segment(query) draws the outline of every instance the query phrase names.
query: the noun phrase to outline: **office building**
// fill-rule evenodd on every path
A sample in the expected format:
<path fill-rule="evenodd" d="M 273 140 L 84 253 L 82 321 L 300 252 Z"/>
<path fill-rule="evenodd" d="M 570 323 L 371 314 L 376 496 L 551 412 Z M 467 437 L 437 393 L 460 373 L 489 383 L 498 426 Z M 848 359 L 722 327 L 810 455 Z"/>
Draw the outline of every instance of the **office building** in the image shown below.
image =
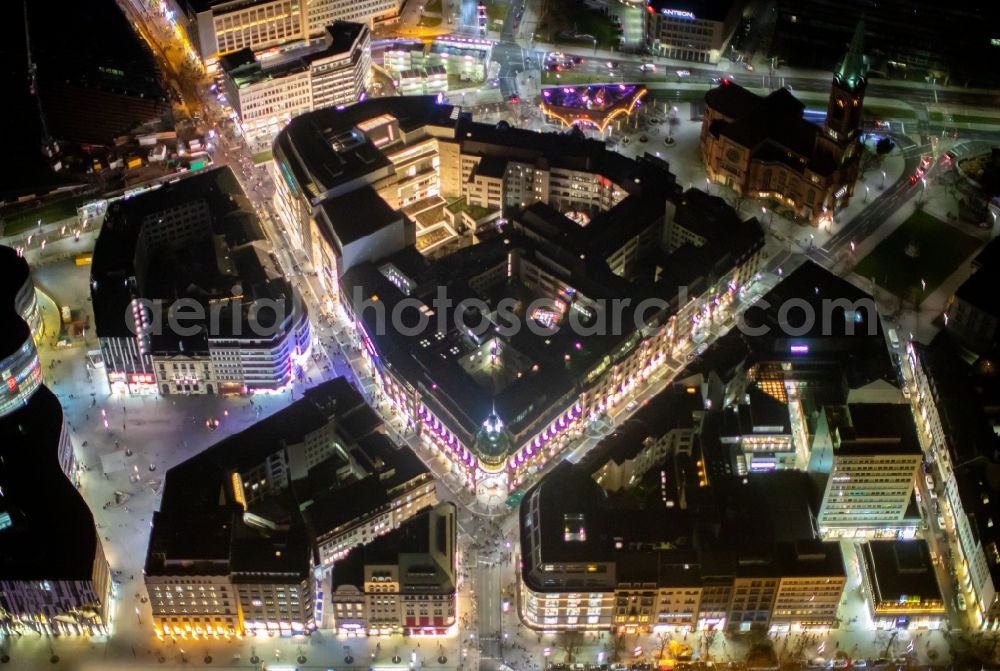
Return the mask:
<path fill-rule="evenodd" d="M 25 378 L 7 368 L 9 358 L 4 360 L 5 391 L 15 385 L 16 403 L 5 397 L 0 408 L 0 629 L 5 635 L 72 636 L 96 636 L 108 633 L 112 594 L 111 575 L 93 516 L 77 488 L 77 467 L 63 411 L 55 395 L 40 384 L 40 374 Z M 15 310 L 14 296 L 22 284 L 2 285 L 5 289 L 0 305 L 5 330 L 0 345 L 14 344 L 21 355 L 24 340 L 30 347 L 37 368 L 37 360 L 28 325 Z M 23 275 L 27 268 L 16 263 L 12 269 Z"/>
<path fill-rule="evenodd" d="M 957 583 L 973 625 L 986 630 L 1000 627 L 1000 529 L 994 521 L 1000 518 L 1000 489 L 997 485 L 997 450 L 1000 445 L 996 432 L 997 389 L 993 381 L 998 364 L 994 355 L 986 355 L 971 365 L 967 363 L 959 346 L 947 337 L 939 337 L 928 346 L 913 342 L 908 345 L 907 364 L 913 375 L 912 407 L 925 447 L 930 467 L 925 474 L 943 494 L 934 493 L 941 519 L 927 521 L 955 534 L 958 542 L 953 544 Z"/>
<path fill-rule="evenodd" d="M 727 408 L 723 415 L 720 437 L 721 443 L 733 446 L 736 456 L 738 474 L 753 472 L 802 468 L 805 464 L 800 460 L 793 440 L 791 422 L 788 406 L 757 387 L 750 387 L 739 401 Z"/>
<path fill-rule="evenodd" d="M 0 267 L 3 274 L 0 278 L 0 286 L 4 287 L 5 292 L 11 290 L 15 291 L 13 298 L 14 311 L 28 324 L 33 340 L 37 343 L 44 334 L 44 326 L 28 264 L 26 260 L 17 254 L 16 250 L 5 246 L 0 246 Z M 5 302 L 9 299 L 3 298 Z"/>
<path fill-rule="evenodd" d="M 947 624 L 947 615 L 927 542 L 923 540 L 899 541 L 882 541 L 868 542 L 858 547 L 864 591 L 871 618 L 878 629 L 938 629 Z"/>
<path fill-rule="evenodd" d="M 35 344 L 41 333 L 41 319 L 36 300 L 28 263 L 10 247 L 0 247 L 0 310 L 5 316 L 4 320 L 5 326 L 0 333 L 0 418 L 24 408 L 42 383 L 42 370 Z"/>
<path fill-rule="evenodd" d="M 739 22 L 742 2 L 721 2 L 717 0 L 676 2 L 672 0 L 649 0 L 646 5 L 645 26 L 645 36 L 646 46 L 650 53 L 667 58 L 714 64 L 719 62 L 724 47 L 730 40 Z"/>
<path fill-rule="evenodd" d="M 756 220 L 743 221 L 721 200 L 692 189 L 681 194 L 666 162 L 650 155 L 633 160 L 607 150 L 602 143 L 562 134 L 545 134 L 473 122 L 456 108 L 425 98 L 376 98 L 342 110 L 325 109 L 295 118 L 274 144 L 275 204 L 294 240 L 305 249 L 328 292 L 338 293 L 355 322 L 382 389 L 427 443 L 448 458 L 456 475 L 485 499 L 497 498 L 555 455 L 584 422 L 618 404 L 665 361 L 669 351 L 702 336 L 710 324 L 721 323 L 755 280 L 762 261 L 763 234 Z M 472 336 L 449 318 L 412 330 L 386 329 L 377 312 L 387 317 L 416 299 L 431 315 L 440 285 L 452 300 L 479 299 L 490 307 L 527 297 L 552 302 L 518 309 L 520 323 L 565 327 L 545 338 L 527 328 Z M 423 215 L 458 203 L 506 218 L 503 236 L 497 233 L 498 220 L 484 216 L 482 227 L 466 229 L 459 250 L 424 254 L 434 220 Z M 662 308 L 645 312 L 645 326 L 636 326 L 635 302 L 630 298 L 619 326 L 584 338 L 575 338 L 570 326 L 613 320 L 609 305 L 638 294 L 663 297 Z"/>
<path fill-rule="evenodd" d="M 846 534 L 850 537 L 872 533 L 884 525 L 896 525 L 904 519 L 913 494 L 915 481 L 922 459 L 922 453 L 909 405 L 900 404 L 851 404 L 844 406 L 826 406 L 819 417 L 813 443 L 810 470 L 829 474 L 818 519 L 824 534 L 836 537 Z"/>
<path fill-rule="evenodd" d="M 28 3 L 24 20 L 29 32 L 31 70 L 30 94 L 37 102 L 45 154 L 52 159 L 51 168 L 56 171 L 71 168 L 81 173 L 91 165 L 92 156 L 100 157 L 119 144 L 115 141 L 148 127 L 173 130 L 172 106 L 164 87 L 164 75 L 151 50 L 121 8 L 113 3 L 64 3 L 54 12 L 52 5 Z M 71 158 L 65 159 L 59 155 L 62 150 L 72 151 Z"/>
<path fill-rule="evenodd" d="M 399 526 L 367 544 L 352 551 L 334 565 L 331 581 L 331 628 L 344 635 L 446 635 L 452 630 L 457 618 L 455 548 L 457 541 L 457 510 L 453 503 L 447 502 L 424 510 Z"/>
<path fill-rule="evenodd" d="M 195 51 L 209 68 L 216 65 L 222 56 L 248 48 L 254 51 L 272 55 L 308 44 L 314 40 L 323 41 L 327 28 L 337 22 L 361 23 L 372 29 L 378 24 L 397 18 L 401 7 L 400 0 L 314 0 L 307 2 L 296 0 L 169 0 L 175 13 L 175 19 L 185 31 Z"/>
<path fill-rule="evenodd" d="M 412 453 L 391 443 L 380 433 L 381 423 L 357 392 L 342 377 L 306 390 L 302 399 L 168 471 L 160 508 L 154 515 L 144 575 L 158 635 L 166 636 L 238 635 L 245 633 L 297 634 L 329 626 L 329 582 L 333 565 L 355 548 L 393 531 L 437 501 L 431 476 Z"/>
<path fill-rule="evenodd" d="M 710 179 L 744 196 L 770 201 L 774 207 L 785 208 L 816 226 L 831 221 L 836 212 L 848 203 L 858 177 L 861 154 L 860 127 L 868 70 L 868 58 L 863 52 L 864 23 L 859 23 L 847 54 L 835 71 L 823 126 L 815 125 L 803 117 L 804 105 L 784 87 L 762 97 L 726 79 L 706 94 L 701 136 L 702 159 Z"/>
<path fill-rule="evenodd" d="M 288 385 L 312 346 L 307 309 L 296 289 L 284 278 L 252 207 L 228 166 L 192 175 L 111 205 L 96 244 L 90 281 L 95 323 L 109 385 L 113 393 L 154 394 L 237 394 L 259 389 L 278 389 Z"/>
<path fill-rule="evenodd" d="M 308 46 L 291 50 L 279 56 L 262 60 L 248 47 L 220 58 L 223 86 L 248 144 L 254 152 L 267 151 L 276 135 L 294 116 L 326 106 L 352 104 L 360 99 L 371 82 L 371 59 L 370 32 L 367 26 L 357 23 L 337 22 L 327 28 L 323 38 Z"/>
<path fill-rule="evenodd" d="M 663 450 L 639 432 L 627 439 L 625 426 L 593 449 L 579 464 L 562 463 L 526 493 L 520 508 L 521 558 L 521 617 L 527 625 L 540 630 L 613 630 L 623 634 L 669 630 L 688 631 L 731 628 L 744 631 L 755 625 L 779 632 L 829 628 L 835 621 L 846 578 L 839 545 L 818 540 L 812 487 L 806 474 L 789 472 L 718 478 L 707 483 L 697 449 L 700 431 L 695 432 L 693 453 L 680 446 Z M 630 440 L 640 459 L 642 452 L 659 456 L 645 472 L 616 489 L 607 470 Z M 705 411 L 703 404 L 690 404 L 684 413 L 700 426 L 718 412 Z M 676 404 L 685 396 L 702 397 L 681 386 L 660 394 Z"/>

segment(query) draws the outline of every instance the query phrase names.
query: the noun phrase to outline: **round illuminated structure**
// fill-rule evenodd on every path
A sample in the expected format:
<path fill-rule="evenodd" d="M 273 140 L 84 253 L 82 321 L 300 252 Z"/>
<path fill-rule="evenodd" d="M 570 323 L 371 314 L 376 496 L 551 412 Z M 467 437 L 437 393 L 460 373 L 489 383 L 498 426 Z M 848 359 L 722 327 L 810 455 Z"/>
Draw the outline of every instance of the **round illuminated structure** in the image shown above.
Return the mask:
<path fill-rule="evenodd" d="M 27 322 L 36 343 L 41 338 L 43 325 L 29 266 L 26 260 L 10 247 L 0 246 L 0 286 L 5 295 L 3 299 L 8 306 L 12 300 L 14 309 L 23 320 Z M 8 297 L 8 292 L 14 292 Z"/>
<path fill-rule="evenodd" d="M 0 322 L 7 324 L 0 332 L 0 418 L 23 407 L 39 387 L 42 381 L 41 368 L 32 329 L 28 320 L 34 318 L 38 311 L 27 262 L 9 248 L 0 246 L 0 316 Z"/>
<path fill-rule="evenodd" d="M 474 451 L 478 459 L 478 465 L 483 474 L 482 478 L 477 478 L 476 487 L 477 496 L 484 505 L 489 506 L 499 502 L 506 496 L 508 489 L 507 463 L 514 450 L 511 438 L 502 420 L 494 409 L 487 417 L 475 437 Z"/>
<path fill-rule="evenodd" d="M 601 84 L 599 85 L 558 87 L 543 89 L 540 107 L 543 113 L 569 127 L 574 125 L 589 126 L 603 132 L 611 122 L 620 117 L 626 117 L 641 105 L 641 100 L 648 92 L 644 86 L 632 84 Z"/>

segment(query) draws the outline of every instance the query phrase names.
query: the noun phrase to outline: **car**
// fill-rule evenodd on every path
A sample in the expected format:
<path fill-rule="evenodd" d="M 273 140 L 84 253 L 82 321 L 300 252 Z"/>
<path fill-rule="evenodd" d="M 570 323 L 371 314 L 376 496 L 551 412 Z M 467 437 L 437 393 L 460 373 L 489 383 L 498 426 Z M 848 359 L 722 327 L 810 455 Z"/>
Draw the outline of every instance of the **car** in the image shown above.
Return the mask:
<path fill-rule="evenodd" d="M 934 491 L 934 482 L 933 478 L 931 474 L 925 474 L 925 483 L 929 491 Z"/>
<path fill-rule="evenodd" d="M 751 72 L 755 70 L 754 69 L 753 66 L 749 63 L 747 63 L 745 64 L 746 70 Z"/>
<path fill-rule="evenodd" d="M 851 666 L 855 668 L 866 668 L 868 665 L 867 661 L 863 659 L 853 660 L 852 659 Z"/>
<path fill-rule="evenodd" d="M 631 412 L 631 411 L 635 410 L 638 405 L 637 401 L 633 400 L 626 405 L 626 410 Z"/>
<path fill-rule="evenodd" d="M 963 595 L 959 593 L 956 598 L 959 611 L 965 611 L 967 606 L 966 601 Z"/>
<path fill-rule="evenodd" d="M 938 513 L 937 517 L 937 521 L 938 525 L 941 530 L 947 530 L 947 525 L 946 520 L 944 516 Z"/>
<path fill-rule="evenodd" d="M 610 69 L 616 69 L 618 68 L 618 64 L 612 61 L 607 61 L 606 66 Z"/>
<path fill-rule="evenodd" d="M 932 161 L 932 157 L 928 155 L 923 155 L 921 158 L 921 165 L 926 168 L 927 167 L 931 165 Z"/>
<path fill-rule="evenodd" d="M 681 69 L 676 71 L 676 73 L 679 78 L 683 78 L 690 77 L 691 73 L 689 70 L 683 69 Z"/>
<path fill-rule="evenodd" d="M 511 95 L 509 99 L 511 103 L 516 104 L 520 102 L 520 98 L 516 95 Z"/>
<path fill-rule="evenodd" d="M 576 56 L 572 57 L 572 62 L 576 65 L 582 64 L 584 62 L 584 58 L 580 56 Z"/>
<path fill-rule="evenodd" d="M 914 174 L 910 176 L 909 180 L 911 185 L 915 185 L 919 180 L 918 176 Z"/>
<path fill-rule="evenodd" d="M 640 66 L 640 71 L 645 72 L 656 72 L 656 65 L 652 63 L 645 63 Z"/>

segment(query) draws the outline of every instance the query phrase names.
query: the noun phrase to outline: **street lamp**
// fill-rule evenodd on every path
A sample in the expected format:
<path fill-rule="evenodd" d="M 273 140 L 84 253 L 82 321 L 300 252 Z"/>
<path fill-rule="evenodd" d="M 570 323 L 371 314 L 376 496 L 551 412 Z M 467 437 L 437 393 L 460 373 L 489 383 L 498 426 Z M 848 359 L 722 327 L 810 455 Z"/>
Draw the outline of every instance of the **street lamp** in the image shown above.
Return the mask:
<path fill-rule="evenodd" d="M 881 170 L 882 179 L 881 184 L 881 188 L 885 188 L 886 172 L 884 169 L 882 172 Z"/>
<path fill-rule="evenodd" d="M 869 194 L 870 190 L 868 185 L 866 183 L 865 188 L 865 197 L 863 202 L 867 203 L 868 202 Z"/>

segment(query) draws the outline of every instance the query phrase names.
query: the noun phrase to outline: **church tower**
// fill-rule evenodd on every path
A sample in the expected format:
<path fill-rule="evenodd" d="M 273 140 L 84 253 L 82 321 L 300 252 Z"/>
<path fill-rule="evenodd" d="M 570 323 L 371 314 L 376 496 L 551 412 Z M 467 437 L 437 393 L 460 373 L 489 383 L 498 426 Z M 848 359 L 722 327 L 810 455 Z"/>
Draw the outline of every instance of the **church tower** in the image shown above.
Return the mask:
<path fill-rule="evenodd" d="M 863 17 L 857 25 L 847 53 L 834 73 L 824 129 L 828 137 L 845 149 L 860 135 L 862 109 L 870 60 L 863 52 L 864 22 Z"/>

